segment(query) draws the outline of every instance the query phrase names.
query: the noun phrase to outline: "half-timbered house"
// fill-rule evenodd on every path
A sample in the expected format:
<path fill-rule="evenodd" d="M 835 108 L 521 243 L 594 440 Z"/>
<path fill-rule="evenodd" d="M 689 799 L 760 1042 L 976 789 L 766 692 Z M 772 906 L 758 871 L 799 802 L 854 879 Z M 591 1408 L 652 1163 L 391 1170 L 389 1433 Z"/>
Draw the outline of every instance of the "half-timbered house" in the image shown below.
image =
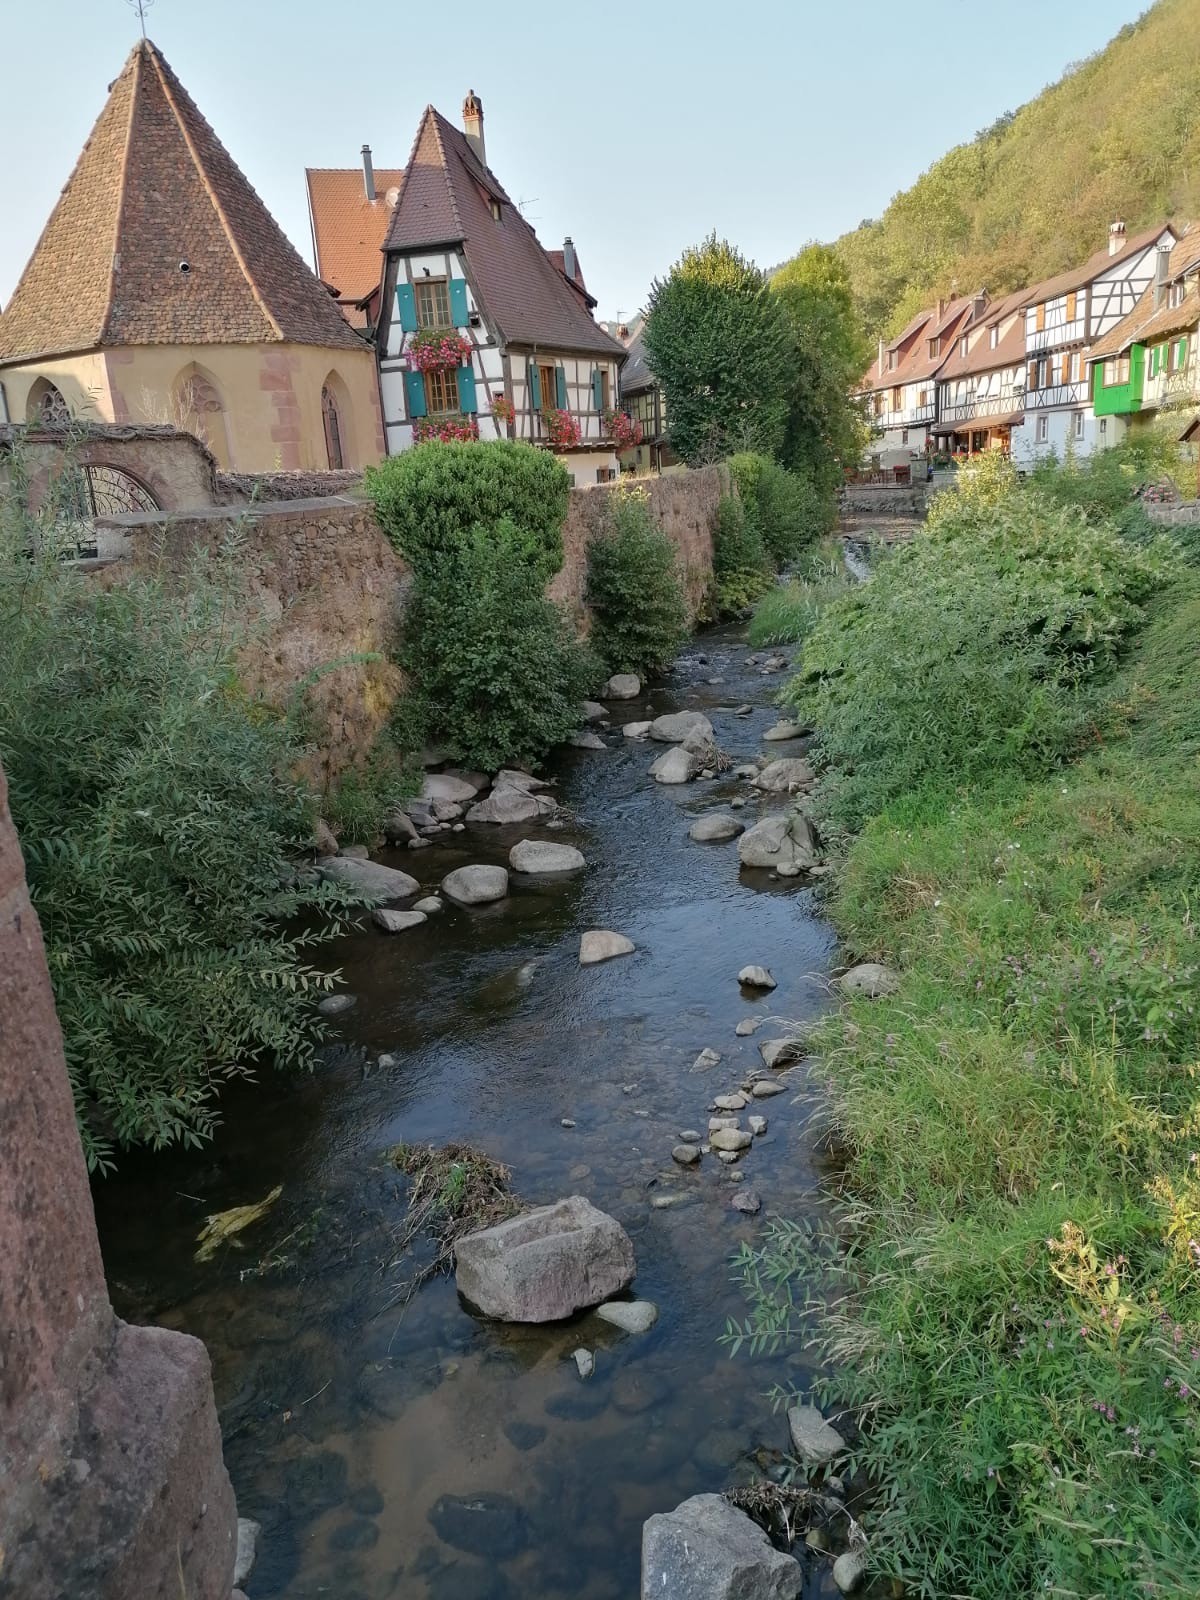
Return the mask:
<path fill-rule="evenodd" d="M 384 244 L 383 304 L 379 332 L 380 373 L 388 451 L 394 454 L 427 437 L 516 438 L 556 451 L 579 486 L 617 476 L 618 461 L 611 429 L 625 349 L 593 320 L 594 301 L 587 291 L 572 240 L 565 240 L 561 261 L 552 258 L 486 163 L 482 106 L 472 91 L 464 102 L 462 131 L 430 105 L 422 116 Z"/>
<path fill-rule="evenodd" d="M 1020 465 L 1028 465 L 1049 452 L 1086 454 L 1110 441 L 1102 434 L 1091 401 L 1088 366 L 1089 349 L 1131 312 L 1153 281 L 1157 249 L 1175 244 L 1176 235 L 1169 226 L 1157 226 L 1128 239 L 1122 222 L 1111 226 L 1108 247 L 1079 267 L 1038 284 L 1029 291 L 1025 311 L 1026 380 L 1025 421 L 1013 452 Z"/>
<path fill-rule="evenodd" d="M 1025 328 L 1023 312 L 1027 291 L 1018 291 L 1000 301 L 985 306 L 957 336 L 955 347 L 939 371 L 935 443 L 948 454 L 974 454 L 993 447 L 1011 452 L 1013 431 L 1024 421 L 1025 357 Z"/>
<path fill-rule="evenodd" d="M 907 467 L 924 456 L 933 439 L 937 421 L 937 377 L 965 329 L 987 304 L 983 294 L 971 299 L 940 300 L 936 306 L 920 313 L 891 344 L 880 343 L 878 356 L 859 391 L 873 435 L 870 450 L 873 465 L 886 473 Z"/>
<path fill-rule="evenodd" d="M 621 405 L 641 434 L 637 444 L 622 454 L 622 467 L 640 472 L 658 472 L 679 462 L 668 437 L 666 402 L 663 386 L 649 366 L 645 347 L 644 322 L 628 345 L 628 361 L 621 371 L 620 382 Z"/>

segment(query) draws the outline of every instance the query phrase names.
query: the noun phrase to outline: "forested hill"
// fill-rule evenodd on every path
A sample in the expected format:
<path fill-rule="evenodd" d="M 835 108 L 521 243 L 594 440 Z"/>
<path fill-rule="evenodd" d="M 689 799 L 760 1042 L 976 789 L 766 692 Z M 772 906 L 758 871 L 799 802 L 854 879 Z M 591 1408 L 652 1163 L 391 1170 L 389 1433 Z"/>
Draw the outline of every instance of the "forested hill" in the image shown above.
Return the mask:
<path fill-rule="evenodd" d="M 1160 0 L 1136 22 L 1124 28 L 1105 49 L 1076 67 L 1020 110 L 1001 118 L 973 141 L 952 150 L 891 202 L 881 219 L 864 224 L 837 242 L 871 333 L 895 332 L 932 297 L 954 288 L 967 293 L 982 285 L 995 295 L 1066 269 L 1105 245 L 1110 221 L 1122 217 L 1131 232 L 1169 215 L 1185 220 L 1200 217 L 1200 0 Z"/>

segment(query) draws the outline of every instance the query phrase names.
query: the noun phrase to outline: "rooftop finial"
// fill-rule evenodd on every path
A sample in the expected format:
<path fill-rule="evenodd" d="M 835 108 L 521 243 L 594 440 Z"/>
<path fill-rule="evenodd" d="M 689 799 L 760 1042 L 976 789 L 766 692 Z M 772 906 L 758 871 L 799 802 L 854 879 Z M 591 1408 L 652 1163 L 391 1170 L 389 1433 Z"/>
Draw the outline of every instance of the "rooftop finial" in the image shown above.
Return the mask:
<path fill-rule="evenodd" d="M 137 14 L 143 40 L 147 37 L 146 33 L 145 14 L 155 2 L 155 0 L 125 0 Z"/>

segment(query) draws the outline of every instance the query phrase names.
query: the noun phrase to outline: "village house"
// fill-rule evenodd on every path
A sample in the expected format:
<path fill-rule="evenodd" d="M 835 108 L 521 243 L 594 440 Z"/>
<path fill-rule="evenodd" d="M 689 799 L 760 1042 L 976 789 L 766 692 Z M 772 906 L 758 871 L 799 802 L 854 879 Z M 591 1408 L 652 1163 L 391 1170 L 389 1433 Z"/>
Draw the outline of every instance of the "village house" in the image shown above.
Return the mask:
<path fill-rule="evenodd" d="M 984 293 L 969 299 L 940 300 L 935 307 L 920 312 L 891 344 L 880 342 L 878 356 L 860 387 L 859 398 L 865 402 L 866 418 L 873 435 L 869 450 L 872 466 L 886 474 L 911 472 L 912 463 L 923 458 L 932 441 L 937 419 L 937 376 L 972 320 L 981 314 L 987 302 Z"/>
<path fill-rule="evenodd" d="M 1197 348 L 1200 338 L 1200 228 L 1193 224 L 1172 248 L 1163 245 L 1156 250 L 1154 278 L 1132 311 L 1101 338 L 1089 352 L 1092 403 L 1103 443 L 1116 443 L 1130 427 L 1135 427 L 1165 410 L 1192 411 L 1200 401 Z"/>
<path fill-rule="evenodd" d="M 0 422 L 173 423 L 203 438 L 222 468 L 245 472 L 360 467 L 381 458 L 383 444 L 374 353 L 297 253 L 153 43 L 142 39 L 124 66 L 0 321 Z"/>
<path fill-rule="evenodd" d="M 628 342 L 628 361 L 621 371 L 620 384 L 621 405 L 641 435 L 635 446 L 621 457 L 623 469 L 639 472 L 661 472 L 666 468 L 678 464 L 678 457 L 671 448 L 668 435 L 666 402 L 663 387 L 649 366 L 644 342 L 644 319 L 639 319 L 640 324 Z"/>
<path fill-rule="evenodd" d="M 1019 291 L 987 306 L 959 332 L 954 348 L 939 371 L 937 386 L 937 419 L 933 429 L 936 448 L 948 454 L 974 454 L 994 447 L 1010 453 L 1014 430 L 1022 425 L 1026 364 L 1023 308 L 1028 292 Z"/>
<path fill-rule="evenodd" d="M 1026 359 L 1025 425 L 1015 439 L 1013 455 L 1019 466 L 1028 466 L 1053 451 L 1060 457 L 1071 451 L 1082 456 L 1115 440 L 1092 409 L 1088 369 L 1089 349 L 1126 317 L 1153 283 L 1158 248 L 1174 246 L 1176 235 L 1170 227 L 1156 226 L 1128 239 L 1123 222 L 1114 222 L 1110 229 L 1108 247 L 1080 266 L 1034 286 L 1028 293 L 1024 315 Z"/>
<path fill-rule="evenodd" d="M 373 336 L 378 320 L 381 292 L 383 246 L 400 191 L 403 169 L 375 169 L 369 145 L 362 145 L 362 167 L 339 169 L 306 169 L 305 176 L 316 274 L 333 294 L 350 325 Z"/>
<path fill-rule="evenodd" d="M 464 102 L 462 131 L 429 105 L 421 119 L 387 232 L 378 341 L 387 451 L 396 453 L 425 438 L 516 438 L 556 451 L 578 486 L 610 480 L 619 472 L 615 435 L 619 373 L 626 350 L 595 322 L 575 245 L 567 238 L 561 252 L 548 253 L 487 164 L 482 105 L 472 91 Z"/>

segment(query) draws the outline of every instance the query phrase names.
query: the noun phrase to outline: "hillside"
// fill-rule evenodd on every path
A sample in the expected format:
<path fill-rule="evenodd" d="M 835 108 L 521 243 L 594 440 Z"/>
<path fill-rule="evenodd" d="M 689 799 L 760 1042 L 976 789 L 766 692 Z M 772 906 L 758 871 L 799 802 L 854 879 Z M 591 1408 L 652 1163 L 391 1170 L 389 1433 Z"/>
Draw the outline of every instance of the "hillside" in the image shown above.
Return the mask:
<path fill-rule="evenodd" d="M 1168 216 L 1200 216 L 1200 4 L 1195 0 L 1161 0 L 1099 53 L 1080 64 L 1031 102 L 939 160 L 909 189 L 896 196 L 882 216 L 836 241 L 871 332 L 894 332 L 932 296 L 956 286 L 963 292 L 983 285 L 995 295 L 1065 269 L 1104 245 L 1110 221 L 1120 216 L 1132 230 Z"/>

